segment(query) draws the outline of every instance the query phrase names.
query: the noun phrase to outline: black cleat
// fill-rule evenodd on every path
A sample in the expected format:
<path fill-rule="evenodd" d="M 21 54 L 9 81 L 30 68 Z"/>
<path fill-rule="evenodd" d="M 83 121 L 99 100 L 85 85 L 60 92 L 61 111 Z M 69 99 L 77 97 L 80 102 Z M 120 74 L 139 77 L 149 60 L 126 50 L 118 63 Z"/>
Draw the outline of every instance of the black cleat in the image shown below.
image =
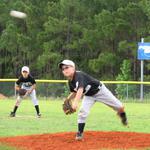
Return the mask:
<path fill-rule="evenodd" d="M 15 113 L 13 112 L 11 112 L 10 115 L 10 117 L 15 117 Z"/>
<path fill-rule="evenodd" d="M 79 141 L 83 139 L 83 133 L 77 132 L 76 137 L 75 139 Z"/>
<path fill-rule="evenodd" d="M 126 113 L 124 112 L 122 113 L 119 114 L 119 115 L 121 119 L 122 124 L 126 126 L 128 125 L 127 116 L 126 118 Z"/>
<path fill-rule="evenodd" d="M 38 118 L 41 118 L 41 114 L 39 112 L 37 115 Z"/>

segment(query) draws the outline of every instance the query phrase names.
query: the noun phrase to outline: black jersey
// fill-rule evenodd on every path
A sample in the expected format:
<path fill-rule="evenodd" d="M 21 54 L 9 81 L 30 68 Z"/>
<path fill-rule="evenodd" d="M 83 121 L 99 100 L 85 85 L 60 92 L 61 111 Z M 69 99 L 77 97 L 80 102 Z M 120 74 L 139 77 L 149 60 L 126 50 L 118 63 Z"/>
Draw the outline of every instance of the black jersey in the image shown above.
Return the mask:
<path fill-rule="evenodd" d="M 83 72 L 80 71 L 76 71 L 72 80 L 69 80 L 69 87 L 71 92 L 77 92 L 77 90 L 81 87 L 83 87 L 84 90 L 83 93 L 88 96 L 91 96 L 97 93 L 98 92 L 101 85 L 100 81 L 99 81 L 96 79 Z"/>
<path fill-rule="evenodd" d="M 21 75 L 17 81 L 16 82 L 17 85 L 20 86 L 29 87 L 33 85 L 34 84 L 36 84 L 35 79 L 30 75 L 29 74 L 27 78 L 25 78 Z"/>

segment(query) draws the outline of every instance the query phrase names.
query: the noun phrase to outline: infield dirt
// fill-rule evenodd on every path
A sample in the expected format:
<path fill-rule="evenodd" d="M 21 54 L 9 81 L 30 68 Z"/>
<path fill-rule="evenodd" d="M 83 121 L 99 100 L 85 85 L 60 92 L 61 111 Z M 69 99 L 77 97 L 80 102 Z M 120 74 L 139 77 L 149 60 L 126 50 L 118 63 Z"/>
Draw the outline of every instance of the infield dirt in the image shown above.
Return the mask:
<path fill-rule="evenodd" d="M 111 150 L 115 149 L 120 150 L 132 149 L 137 150 L 137 149 L 144 150 L 148 148 L 149 147 L 150 149 L 150 134 L 143 133 L 127 132 L 108 132 L 92 131 L 88 131 L 84 133 L 84 140 L 80 141 L 76 141 L 75 138 L 75 133 L 71 132 L 58 133 L 52 134 L 44 134 L 36 135 L 24 136 L 10 137 L 0 138 L 0 142 L 6 144 L 19 148 L 27 150 L 105 150 L 103 149 Z"/>

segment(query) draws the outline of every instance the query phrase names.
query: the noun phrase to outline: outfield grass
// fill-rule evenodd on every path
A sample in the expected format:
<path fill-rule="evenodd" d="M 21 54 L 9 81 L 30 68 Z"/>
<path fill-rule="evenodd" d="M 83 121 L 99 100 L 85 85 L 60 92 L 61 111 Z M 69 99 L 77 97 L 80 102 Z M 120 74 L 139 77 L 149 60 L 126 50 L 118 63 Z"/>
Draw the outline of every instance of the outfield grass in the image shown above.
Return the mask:
<path fill-rule="evenodd" d="M 1 100 L 0 103 L 0 137 L 12 136 L 23 135 L 35 134 L 50 133 L 59 132 L 76 131 L 77 129 L 76 121 L 77 119 L 77 113 L 68 116 L 64 115 L 64 114 L 61 107 L 63 102 L 59 101 L 49 101 L 51 100 L 44 101 L 40 101 L 40 105 L 42 116 L 42 118 L 36 118 L 35 114 L 35 110 L 30 100 L 24 100 L 18 110 L 17 115 L 15 118 L 11 118 L 10 119 L 9 114 L 13 107 L 15 101 L 13 100 Z M 110 108 L 100 103 L 96 103 L 92 109 L 90 114 L 88 118 L 85 130 L 111 131 L 122 131 L 141 132 L 150 133 L 150 116 L 149 118 L 150 110 L 150 104 L 136 103 L 129 103 L 125 104 L 129 122 L 129 128 L 127 128 L 121 125 L 119 118 L 117 117 L 115 112 Z"/>
<path fill-rule="evenodd" d="M 17 148 L 5 145 L 1 144 L 0 145 L 0 150 L 18 150 Z M 22 149 L 18 149 L 20 150 Z"/>

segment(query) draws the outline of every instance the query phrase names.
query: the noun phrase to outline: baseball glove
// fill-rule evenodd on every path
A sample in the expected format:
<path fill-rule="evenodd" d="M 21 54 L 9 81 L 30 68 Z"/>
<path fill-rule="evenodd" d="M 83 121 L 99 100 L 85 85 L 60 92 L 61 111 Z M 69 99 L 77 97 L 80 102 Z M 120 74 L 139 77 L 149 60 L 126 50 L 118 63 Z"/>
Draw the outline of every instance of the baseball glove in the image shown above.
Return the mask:
<path fill-rule="evenodd" d="M 19 89 L 19 91 L 18 92 L 20 96 L 24 96 L 26 94 L 27 90 L 25 89 Z"/>
<path fill-rule="evenodd" d="M 68 99 L 66 99 L 63 104 L 63 106 L 62 104 L 63 110 L 66 115 L 71 114 L 77 111 L 73 109 L 72 106 L 72 100 Z"/>

